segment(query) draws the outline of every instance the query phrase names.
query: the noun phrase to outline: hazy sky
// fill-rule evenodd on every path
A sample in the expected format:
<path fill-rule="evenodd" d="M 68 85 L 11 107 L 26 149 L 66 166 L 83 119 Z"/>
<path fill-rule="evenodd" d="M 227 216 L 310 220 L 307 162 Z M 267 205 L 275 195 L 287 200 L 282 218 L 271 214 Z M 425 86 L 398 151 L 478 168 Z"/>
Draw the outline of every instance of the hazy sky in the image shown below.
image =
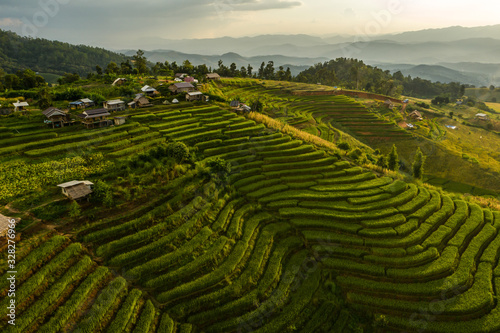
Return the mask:
<path fill-rule="evenodd" d="M 112 48 L 145 48 L 165 38 L 169 39 L 252 36 L 260 34 L 310 34 L 317 35 L 390 33 L 458 25 L 467 26 L 491 25 L 500 23 L 500 1 L 486 0 L 356 0 L 150 0 L 146 1 L 130 0 L 0 0 L 0 29 L 11 30 L 23 35 Z"/>

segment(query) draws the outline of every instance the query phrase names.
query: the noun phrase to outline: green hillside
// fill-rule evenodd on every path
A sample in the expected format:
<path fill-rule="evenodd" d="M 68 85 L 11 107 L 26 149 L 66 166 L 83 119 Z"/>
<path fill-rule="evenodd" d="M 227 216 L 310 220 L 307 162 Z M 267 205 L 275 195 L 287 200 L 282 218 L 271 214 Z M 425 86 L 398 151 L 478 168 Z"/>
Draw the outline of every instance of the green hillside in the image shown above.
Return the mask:
<path fill-rule="evenodd" d="M 425 173 L 432 178 L 444 178 L 450 181 L 450 190 L 456 190 L 458 183 L 470 184 L 462 187 L 462 192 L 481 194 L 500 191 L 500 158 L 497 148 L 500 144 L 500 136 L 494 132 L 500 130 L 500 122 L 496 121 L 497 114 L 487 112 L 492 120 L 492 130 L 487 130 L 485 124 L 474 119 L 476 113 L 485 111 L 465 106 L 458 108 L 454 106 L 424 109 L 415 106 L 413 102 L 409 105 L 408 111 L 401 111 L 401 103 L 391 111 L 383 105 L 383 99 L 378 101 L 342 96 L 315 96 L 315 92 L 334 91 L 323 86 L 273 81 L 264 81 L 244 79 L 225 79 L 220 83 L 211 86 L 208 91 L 232 99 L 238 99 L 250 103 L 258 99 L 264 104 L 263 112 L 276 119 L 333 142 L 349 142 L 353 147 L 367 145 L 373 149 L 379 149 L 385 154 L 389 153 L 392 146 L 396 144 L 402 163 L 402 170 L 409 172 L 417 148 L 421 149 L 427 157 Z M 424 116 L 424 121 L 414 121 L 407 115 L 416 107 Z M 403 129 L 401 125 L 405 120 L 418 126 L 413 130 Z M 459 127 L 455 130 L 447 129 L 446 125 Z M 449 118 L 449 112 L 453 112 L 455 117 Z"/>
<path fill-rule="evenodd" d="M 8 73 L 14 73 L 19 70 L 30 69 L 37 72 L 62 75 L 65 73 L 75 73 L 84 76 L 95 70 L 96 64 L 105 69 L 108 63 L 113 62 L 120 64 L 128 59 L 126 56 L 100 48 L 81 45 L 74 45 L 57 41 L 50 41 L 45 39 L 37 38 L 22 37 L 10 31 L 5 31 L 0 29 L 0 67 Z"/>
<path fill-rule="evenodd" d="M 7 288 L 2 288 L 2 332 L 247 332 L 416 332 L 496 332 L 500 330 L 500 313 L 496 299 L 499 294 L 500 214 L 428 187 L 403 182 L 394 174 L 381 174 L 362 168 L 346 159 L 339 149 L 319 147 L 317 138 L 298 132 L 286 134 L 243 116 L 218 105 L 179 104 L 123 113 L 130 117 L 125 125 L 99 130 L 87 130 L 79 126 L 53 130 L 42 126 L 42 116 L 35 111 L 27 117 L 3 117 L 0 172 L 0 202 L 8 205 L 3 214 L 23 218 L 16 229 L 20 238 L 16 245 L 16 326 L 7 324 Z M 369 113 L 367 109 L 348 98 L 319 99 L 283 97 L 275 87 L 276 96 L 265 100 L 277 109 L 289 104 L 287 119 L 311 133 L 314 119 L 334 119 L 353 136 L 332 129 L 334 135 L 368 150 L 354 135 L 371 144 L 382 139 L 412 140 L 411 136 Z M 55 185 L 75 179 L 88 179 L 96 185 L 90 202 L 70 204 Z M 255 94 L 264 99 L 266 95 L 260 86 L 234 88 L 233 95 Z M 2 252 L 2 286 L 7 287 L 7 251 Z M 356 117 L 342 119 L 336 107 L 354 113 Z M 317 134 L 329 138 L 321 123 Z M 361 128 L 367 121 L 373 124 L 368 130 Z M 210 86 L 212 92 L 225 87 Z"/>

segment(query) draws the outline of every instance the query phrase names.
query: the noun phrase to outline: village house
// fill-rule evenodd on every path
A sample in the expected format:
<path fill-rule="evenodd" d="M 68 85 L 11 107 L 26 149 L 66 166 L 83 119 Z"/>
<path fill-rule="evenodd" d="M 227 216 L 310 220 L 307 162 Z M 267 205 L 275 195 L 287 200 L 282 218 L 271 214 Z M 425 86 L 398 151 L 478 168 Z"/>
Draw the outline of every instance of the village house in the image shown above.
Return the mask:
<path fill-rule="evenodd" d="M 483 113 L 479 113 L 475 115 L 476 118 L 480 120 L 487 121 L 489 119 L 487 115 Z"/>
<path fill-rule="evenodd" d="M 193 83 L 198 83 L 199 81 L 193 77 L 189 76 L 188 76 L 184 78 L 184 82 Z"/>
<path fill-rule="evenodd" d="M 112 125 L 114 121 L 112 121 L 107 118 L 111 115 L 108 110 L 103 108 L 103 109 L 86 110 L 81 114 L 78 115 L 83 125 L 88 128 L 105 127 Z"/>
<path fill-rule="evenodd" d="M 148 99 L 140 94 L 136 96 L 132 102 L 128 103 L 129 108 L 141 108 L 153 106 Z"/>
<path fill-rule="evenodd" d="M 423 118 L 420 112 L 416 111 L 414 111 L 409 114 L 409 117 L 415 120 L 417 120 L 422 121 L 423 119 Z"/>
<path fill-rule="evenodd" d="M 95 106 L 95 102 L 87 98 L 84 98 L 79 100 L 80 102 L 84 103 L 85 108 L 86 108 L 90 107 Z"/>
<path fill-rule="evenodd" d="M 394 107 L 394 105 L 391 100 L 387 99 L 384 103 L 385 107 L 389 109 L 393 109 Z"/>
<path fill-rule="evenodd" d="M 198 91 L 194 91 L 196 92 L 190 92 L 186 94 L 186 101 L 200 101 L 200 100 L 205 102 L 208 101 L 208 96 L 203 95 L 203 93 Z"/>
<path fill-rule="evenodd" d="M 77 101 L 73 102 L 70 102 L 68 106 L 68 107 L 70 110 L 75 109 L 85 109 L 85 103 L 84 103 L 81 101 Z"/>
<path fill-rule="evenodd" d="M 186 93 L 195 91 L 195 88 L 192 84 L 184 82 L 179 82 L 181 83 L 176 83 L 170 86 L 169 89 L 172 93 L 178 94 L 183 92 L 187 92 Z"/>
<path fill-rule="evenodd" d="M 230 102 L 230 107 L 235 111 L 245 112 L 249 112 L 251 111 L 251 107 L 245 104 L 238 101 L 238 100 L 234 100 Z"/>
<path fill-rule="evenodd" d="M 174 76 L 174 78 L 183 79 L 187 76 L 189 75 L 186 73 L 176 73 Z"/>
<path fill-rule="evenodd" d="M 122 125 L 126 123 L 126 117 L 114 117 L 114 124 L 117 126 Z"/>
<path fill-rule="evenodd" d="M 112 112 L 115 111 L 122 111 L 126 109 L 125 102 L 121 100 L 108 100 L 110 101 L 105 101 L 103 104 L 104 108 Z"/>
<path fill-rule="evenodd" d="M 215 73 L 208 73 L 206 76 L 207 79 L 212 80 L 221 80 L 221 78 L 219 74 Z"/>
<path fill-rule="evenodd" d="M 69 182 L 57 185 L 59 187 L 62 189 L 62 193 L 67 197 L 72 200 L 78 200 L 86 197 L 93 192 L 92 189 L 93 183 L 89 181 L 83 180 L 85 181 L 78 181 L 74 180 Z"/>
<path fill-rule="evenodd" d="M 14 111 L 26 111 L 26 108 L 30 105 L 26 102 L 21 102 L 18 100 L 17 102 L 13 103 L 14 107 Z"/>
<path fill-rule="evenodd" d="M 122 78 L 118 78 L 111 84 L 114 86 L 119 86 L 124 84 L 127 80 L 128 79 Z"/>
<path fill-rule="evenodd" d="M 150 85 L 145 85 L 141 90 L 144 94 L 150 97 L 155 97 L 153 96 L 158 95 L 160 94 L 155 88 L 148 86 Z"/>
<path fill-rule="evenodd" d="M 74 125 L 75 122 L 71 118 L 69 114 L 63 111 L 53 107 L 50 107 L 41 113 L 46 116 L 47 119 L 43 121 L 45 124 L 50 125 L 54 128 L 64 127 L 67 126 Z"/>
<path fill-rule="evenodd" d="M 237 100 L 232 100 L 230 103 L 230 107 L 234 109 L 238 108 L 240 104 L 241 103 Z"/>

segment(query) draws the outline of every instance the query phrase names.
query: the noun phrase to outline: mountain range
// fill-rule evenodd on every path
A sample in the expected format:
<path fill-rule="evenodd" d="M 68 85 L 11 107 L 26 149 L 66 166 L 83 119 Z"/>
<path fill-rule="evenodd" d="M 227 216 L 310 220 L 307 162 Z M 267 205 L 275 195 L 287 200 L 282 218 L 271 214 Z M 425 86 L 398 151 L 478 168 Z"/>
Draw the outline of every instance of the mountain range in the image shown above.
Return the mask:
<path fill-rule="evenodd" d="M 234 62 L 239 67 L 251 64 L 254 68 L 259 66 L 261 62 L 274 61 L 276 66 L 290 67 L 294 75 L 306 68 L 319 62 L 341 57 L 361 59 L 365 62 L 393 72 L 400 70 L 403 74 L 446 83 L 454 81 L 480 86 L 500 83 L 500 25 L 467 28 L 458 26 L 440 29 L 431 29 L 387 35 L 371 36 L 345 36 L 339 35 L 324 37 L 305 35 L 263 35 L 252 37 L 169 40 L 159 39 L 154 40 L 157 49 L 145 53 L 151 62 L 164 61 L 172 61 L 181 62 L 187 59 L 194 64 L 206 64 L 216 68 L 219 59 L 228 65 Z M 128 55 L 134 54 L 129 50 L 119 51 Z"/>
<path fill-rule="evenodd" d="M 256 71 L 262 62 L 274 61 L 275 67 L 290 67 L 293 76 L 315 64 L 342 57 L 360 59 L 366 63 L 393 72 L 400 71 L 405 75 L 446 83 L 454 81 L 479 86 L 500 85 L 500 25 L 480 27 L 454 27 L 407 32 L 397 34 L 373 36 L 357 36 L 335 35 L 331 36 L 289 35 L 265 35 L 238 38 L 228 37 L 201 39 L 168 40 L 154 37 L 144 38 L 151 47 L 145 54 L 150 62 L 176 61 L 179 65 L 186 59 L 195 65 L 203 64 L 216 69 L 221 59 L 227 67 L 234 62 L 238 68 L 250 64 Z M 54 41 L 21 37 L 13 33 L 0 30 L 0 67 L 9 72 L 14 72 L 19 69 L 30 68 L 40 72 L 59 74 L 66 72 L 76 72 L 82 75 L 95 69 L 95 64 L 103 67 L 111 61 L 120 63 L 136 53 L 136 49 L 107 51 L 99 48 L 72 45 Z"/>

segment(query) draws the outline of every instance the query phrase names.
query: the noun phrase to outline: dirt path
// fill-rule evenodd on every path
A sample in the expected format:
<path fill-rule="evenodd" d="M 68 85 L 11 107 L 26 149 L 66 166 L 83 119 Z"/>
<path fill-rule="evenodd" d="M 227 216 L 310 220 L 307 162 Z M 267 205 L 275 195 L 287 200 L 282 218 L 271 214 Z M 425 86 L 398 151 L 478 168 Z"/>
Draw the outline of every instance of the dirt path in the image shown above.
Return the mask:
<path fill-rule="evenodd" d="M 4 216 L 4 215 L 0 213 L 0 236 L 6 235 L 7 231 L 9 228 L 9 222 L 11 219 L 10 217 Z"/>

